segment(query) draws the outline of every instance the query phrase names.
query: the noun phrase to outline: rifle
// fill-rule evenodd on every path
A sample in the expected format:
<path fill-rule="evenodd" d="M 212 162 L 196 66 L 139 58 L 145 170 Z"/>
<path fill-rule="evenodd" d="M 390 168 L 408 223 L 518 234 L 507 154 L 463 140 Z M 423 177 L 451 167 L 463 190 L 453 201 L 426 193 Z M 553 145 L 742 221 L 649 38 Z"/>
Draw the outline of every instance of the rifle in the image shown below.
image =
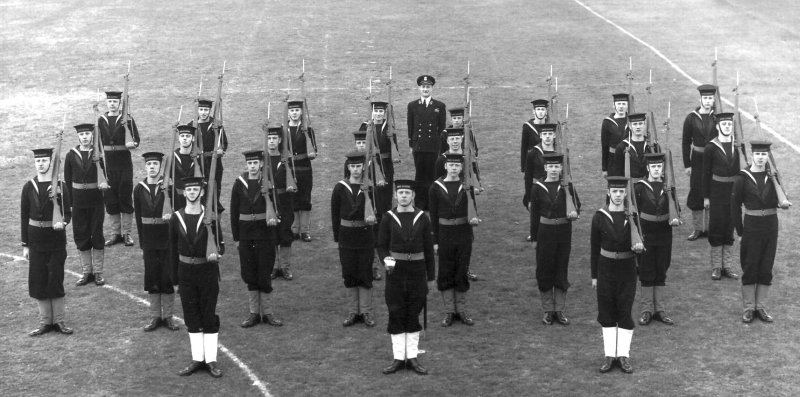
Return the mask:
<path fill-rule="evenodd" d="M 287 190 L 297 191 L 294 159 L 294 155 L 291 134 L 289 128 L 288 105 L 289 107 L 289 91 L 287 87 L 287 95 L 285 101 L 285 109 L 282 130 L 282 136 L 281 151 L 282 161 L 287 165 L 287 173 L 286 178 Z"/>
<path fill-rule="evenodd" d="M 632 83 L 634 79 L 632 71 L 632 57 L 629 57 L 629 70 L 626 76 L 628 83 L 629 104 L 628 107 L 628 115 L 635 112 L 634 100 L 634 96 L 632 90 Z"/>
<path fill-rule="evenodd" d="M 52 157 L 50 170 L 51 174 L 51 188 L 49 193 L 53 206 L 52 220 L 53 224 L 64 222 L 64 210 L 59 196 L 62 192 L 61 185 L 61 149 L 66 118 L 66 112 L 62 121 L 62 128 L 56 133 L 57 137 L 55 149 Z"/>
<path fill-rule="evenodd" d="M 267 226 L 274 226 L 281 221 L 277 214 L 277 195 L 275 187 L 275 177 L 273 173 L 269 151 L 268 142 L 268 136 L 271 107 L 271 102 L 268 103 L 267 119 L 263 126 L 263 131 L 264 135 L 263 139 L 264 163 L 261 175 L 261 193 L 265 200 L 266 204 L 266 220 Z"/>
<path fill-rule="evenodd" d="M 562 149 L 564 154 L 563 163 L 563 176 L 561 179 L 561 185 L 564 190 L 566 198 L 566 214 L 568 218 L 570 218 L 570 214 L 574 212 L 576 219 L 578 218 L 580 209 L 576 205 L 572 192 L 570 190 L 572 183 L 570 158 L 569 157 L 569 149 L 566 140 L 569 105 L 567 103 L 565 118 L 563 125 Z"/>
<path fill-rule="evenodd" d="M 465 79 L 465 97 L 467 109 L 465 109 L 463 126 L 464 132 L 464 165 L 462 169 L 464 174 L 463 185 L 466 193 L 468 209 L 468 220 L 470 224 L 476 225 L 482 221 L 478 216 L 477 206 L 474 197 L 476 190 L 476 185 L 480 191 L 480 181 L 478 181 L 473 169 L 473 163 L 476 163 L 474 152 L 473 138 L 471 126 L 471 102 L 469 96 L 469 62 Z"/>
<path fill-rule="evenodd" d="M 714 97 L 714 113 L 719 113 L 723 112 L 721 100 L 720 91 L 718 84 L 717 73 L 717 49 L 715 46 L 715 53 L 714 60 L 711 65 L 712 67 L 712 82 L 716 89 Z"/>
<path fill-rule="evenodd" d="M 375 136 L 375 128 L 373 119 L 371 117 L 367 123 L 367 143 L 366 158 L 362 175 L 362 189 L 365 199 L 364 218 L 366 223 L 370 225 L 374 225 L 376 221 L 375 210 L 374 204 L 372 200 L 369 196 L 369 192 L 373 191 L 375 184 L 372 178 L 372 172 L 375 166 L 376 153 Z M 382 172 L 379 165 L 379 171 L 376 176 L 382 178 Z M 377 160 L 380 164 L 380 158 L 378 154 Z"/>
<path fill-rule="evenodd" d="M 625 164 L 625 177 L 628 178 L 628 191 L 626 195 L 626 201 L 627 205 L 625 210 L 625 214 L 630 225 L 631 243 L 632 247 L 638 244 L 643 244 L 643 240 L 641 232 L 641 227 L 638 221 L 638 216 L 634 219 L 633 215 L 634 213 L 638 215 L 639 212 L 635 200 L 633 199 L 634 191 L 634 184 L 633 179 L 630 178 L 630 146 L 625 148 L 624 160 Z"/>
<path fill-rule="evenodd" d="M 307 154 L 311 160 L 316 156 L 317 149 L 315 141 L 311 139 L 309 132 L 308 132 L 311 127 L 311 119 L 308 108 L 305 85 L 305 63 L 303 58 L 302 65 L 302 72 L 298 79 L 301 81 L 301 93 L 303 104 L 302 120 L 300 128 L 305 136 L 307 144 Z M 308 150 L 308 145 L 311 145 L 312 150 Z"/>
<path fill-rule="evenodd" d="M 648 107 L 646 125 L 646 145 L 650 148 L 652 153 L 660 153 L 661 149 L 658 140 L 657 130 L 655 122 L 652 104 L 652 68 L 649 74 L 649 83 L 646 88 L 648 103 Z"/>
<path fill-rule="evenodd" d="M 671 150 L 669 148 L 669 141 L 671 109 L 671 100 L 668 104 L 668 112 L 667 119 L 664 123 L 665 129 L 666 143 L 665 156 L 666 156 L 664 172 L 664 188 L 667 192 L 668 200 L 669 222 L 671 226 L 677 226 L 682 224 L 680 204 L 676 198 L 677 194 Z"/>
<path fill-rule="evenodd" d="M 767 171 L 769 177 L 775 187 L 779 205 L 784 208 L 788 208 L 791 204 L 788 200 L 788 196 L 778 177 L 778 172 L 772 152 L 770 151 L 768 156 Z M 755 109 L 754 118 L 756 122 L 757 130 L 759 136 L 762 136 L 761 123 L 756 100 L 754 99 Z"/>
<path fill-rule="evenodd" d="M 106 173 L 104 168 L 105 160 L 105 155 L 102 149 L 100 133 L 98 119 L 99 121 L 100 116 L 98 107 L 100 98 L 99 89 L 97 90 L 97 101 L 93 106 L 96 121 L 94 126 L 93 139 L 92 161 L 95 165 L 97 173 L 97 178 L 98 186 L 103 185 L 108 186 Z M 101 160 L 103 165 L 101 167 Z"/>
<path fill-rule="evenodd" d="M 181 105 L 177 122 L 173 126 L 173 132 L 171 142 L 170 151 L 165 156 L 164 162 L 160 168 L 159 175 L 161 179 L 161 184 L 162 190 L 166 193 L 173 184 L 174 176 L 174 152 L 178 134 L 177 126 L 180 124 L 183 106 Z M 165 197 L 164 203 L 162 209 L 162 217 L 166 217 L 170 215 L 174 206 L 174 191 L 169 200 Z"/>
<path fill-rule="evenodd" d="M 214 131 L 215 141 L 215 145 L 214 150 L 218 150 L 222 149 L 222 135 L 224 134 L 222 112 L 222 87 L 226 65 L 226 61 L 223 61 L 223 66 L 221 74 L 218 77 L 218 85 L 216 97 L 214 102 L 212 105 L 211 114 L 213 118 L 212 127 Z M 199 128 L 199 123 L 197 127 Z"/>
<path fill-rule="evenodd" d="M 204 150 L 203 145 L 203 139 L 202 132 L 199 125 L 199 108 L 200 98 L 202 91 L 202 76 L 201 76 L 199 89 L 196 101 L 195 124 L 194 122 L 195 130 L 194 143 L 192 153 L 192 158 L 195 163 L 194 172 L 194 177 L 202 177 L 204 173 L 204 167 L 203 154 Z"/>
<path fill-rule="evenodd" d="M 548 111 L 547 119 L 548 119 L 550 123 L 556 124 L 556 127 L 554 143 L 554 149 L 562 147 L 562 142 L 563 136 L 561 123 L 558 114 L 558 110 L 557 106 L 558 102 L 558 79 L 559 78 L 555 77 L 555 85 L 554 89 L 553 94 L 550 98 L 551 102 L 550 105 L 552 112 Z M 549 87 L 547 91 L 550 91 Z"/>
<path fill-rule="evenodd" d="M 212 222 L 218 222 L 218 218 L 216 178 L 215 177 L 218 159 L 217 151 L 215 149 L 212 153 L 210 168 L 208 182 L 206 189 L 207 195 L 206 199 L 207 207 L 204 217 L 203 222 L 206 228 L 207 234 L 206 259 L 212 254 L 218 255 L 219 251 L 218 244 L 220 237 L 212 232 Z M 214 224 L 218 231 L 219 224 Z"/>
<path fill-rule="evenodd" d="M 735 96 L 734 113 L 734 134 L 733 138 L 735 150 L 738 156 L 740 169 L 744 169 L 749 168 L 750 164 L 746 154 L 743 135 L 743 128 L 741 118 L 741 113 L 739 107 L 739 74 L 737 70 L 736 86 L 733 90 Z"/>
<path fill-rule="evenodd" d="M 548 91 L 547 98 L 551 101 L 549 105 L 548 111 L 546 117 L 546 123 L 553 123 L 551 113 L 553 101 L 555 97 L 552 91 L 553 77 L 553 67 L 551 63 L 550 68 L 550 75 L 546 78 L 546 82 L 548 86 Z M 556 88 L 557 86 L 557 78 L 556 80 Z M 556 96 L 557 94 L 557 88 L 556 90 Z"/>
<path fill-rule="evenodd" d="M 128 63 L 128 70 L 124 77 L 124 87 L 122 95 L 121 112 L 121 122 L 125 129 L 126 133 L 130 138 L 132 142 L 135 142 L 135 138 L 129 124 L 130 101 L 129 96 L 129 84 L 130 64 L 130 60 Z"/>
<path fill-rule="evenodd" d="M 394 163 L 400 163 L 400 152 L 397 143 L 396 130 L 395 117 L 392 100 L 392 88 L 393 84 L 392 73 L 392 68 L 390 64 L 389 69 L 389 79 L 387 83 L 387 93 L 388 97 L 387 100 L 386 117 L 388 128 L 387 137 L 389 138 L 392 158 Z"/>

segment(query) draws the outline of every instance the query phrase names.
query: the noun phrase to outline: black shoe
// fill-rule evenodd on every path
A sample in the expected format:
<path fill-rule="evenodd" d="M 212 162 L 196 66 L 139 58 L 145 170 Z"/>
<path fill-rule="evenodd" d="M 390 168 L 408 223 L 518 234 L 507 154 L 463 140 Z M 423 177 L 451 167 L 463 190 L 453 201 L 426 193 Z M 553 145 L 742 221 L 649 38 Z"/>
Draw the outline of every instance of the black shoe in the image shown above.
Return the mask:
<path fill-rule="evenodd" d="M 94 275 L 90 273 L 84 273 L 80 279 L 74 284 L 77 286 L 84 286 L 88 284 L 93 281 L 94 277 Z"/>
<path fill-rule="evenodd" d="M 441 324 L 442 327 L 447 327 L 451 326 L 453 322 L 454 314 L 449 312 L 446 312 Z"/>
<path fill-rule="evenodd" d="M 403 360 L 399 360 L 395 359 L 390 366 L 384 368 L 382 371 L 383 374 L 391 374 L 396 372 L 400 369 L 404 369 L 405 367 L 405 363 Z"/>
<path fill-rule="evenodd" d="M 651 312 L 647 311 L 646 311 L 641 314 L 639 321 L 640 326 L 641 325 L 646 325 L 650 324 L 653 318 Z"/>
<path fill-rule="evenodd" d="M 733 279 L 739 279 L 739 275 L 733 271 L 729 268 L 722 268 L 722 273 L 721 271 L 722 276 L 727 277 Z"/>
<path fill-rule="evenodd" d="M 39 327 L 33 330 L 28 333 L 29 336 L 34 337 L 39 336 L 52 331 L 53 329 L 53 325 L 49 324 L 40 324 Z"/>
<path fill-rule="evenodd" d="M 621 370 L 626 373 L 633 373 L 633 368 L 628 357 L 619 357 L 618 360 Z"/>
<path fill-rule="evenodd" d="M 290 268 L 284 268 L 282 269 L 281 270 L 282 276 L 285 280 L 289 281 L 293 279 L 293 275 L 289 269 Z"/>
<path fill-rule="evenodd" d="M 293 233 L 292 237 L 294 241 L 295 240 L 299 240 L 300 238 L 300 234 L 298 233 Z"/>
<path fill-rule="evenodd" d="M 692 232 L 687 238 L 688 241 L 694 241 L 701 237 L 702 233 L 703 232 L 699 231 L 696 230 Z"/>
<path fill-rule="evenodd" d="M 300 239 L 305 242 L 311 242 L 312 240 L 311 236 L 310 235 L 308 232 L 302 232 L 304 233 L 300 233 Z"/>
<path fill-rule="evenodd" d="M 605 357 L 605 361 L 604 363 L 599 369 L 600 372 L 603 373 L 609 372 L 612 368 L 613 369 L 614 365 L 617 360 L 616 358 L 612 357 Z"/>
<path fill-rule="evenodd" d="M 102 274 L 98 273 L 97 272 L 94 276 L 95 277 L 95 281 L 94 281 L 96 286 L 102 286 L 106 284 L 106 280 L 102 277 Z"/>
<path fill-rule="evenodd" d="M 345 327 L 348 327 L 353 325 L 358 322 L 359 318 L 359 316 L 355 313 L 349 313 L 347 318 L 343 321 L 342 325 Z"/>
<path fill-rule="evenodd" d="M 175 323 L 172 317 L 168 317 L 168 318 L 163 319 L 163 326 L 172 331 L 176 331 L 179 330 L 179 326 Z"/>
<path fill-rule="evenodd" d="M 277 268 L 272 271 L 271 278 L 273 280 L 277 279 L 278 277 L 282 277 L 283 275 L 282 269 L 278 268 Z"/>
<path fill-rule="evenodd" d="M 188 366 L 178 372 L 179 377 L 180 376 L 188 376 L 201 369 L 205 366 L 203 362 L 197 361 L 192 361 Z"/>
<path fill-rule="evenodd" d="M 474 321 L 471 317 L 468 312 L 464 311 L 458 313 L 458 316 L 463 324 L 470 326 L 474 325 Z"/>
<path fill-rule="evenodd" d="M 249 328 L 254 326 L 260 323 L 261 321 L 261 316 L 258 314 L 250 313 L 247 319 L 243 321 L 240 325 L 243 328 Z"/>
<path fill-rule="evenodd" d="M 73 333 L 73 329 L 66 326 L 64 322 L 58 322 L 60 323 L 53 324 L 53 330 L 62 334 L 64 334 L 68 335 Z"/>
<path fill-rule="evenodd" d="M 721 280 L 722 276 L 722 269 L 720 268 L 713 268 L 711 274 L 711 278 L 716 281 L 719 280 Z"/>
<path fill-rule="evenodd" d="M 380 270 L 377 268 L 373 268 L 373 280 L 374 280 L 378 281 L 382 279 L 382 276 Z"/>
<path fill-rule="evenodd" d="M 768 323 L 772 323 L 774 321 L 773 317 L 768 314 L 763 308 L 761 308 L 756 310 L 756 315 L 763 321 Z"/>
<path fill-rule="evenodd" d="M 219 378 L 223 376 L 223 375 L 222 371 L 217 364 L 217 362 L 213 361 L 215 362 L 210 362 L 206 363 L 207 367 L 208 370 L 211 376 L 215 378 Z"/>
<path fill-rule="evenodd" d="M 273 314 L 266 314 L 262 316 L 262 322 L 271 326 L 279 327 L 283 325 L 283 322 L 275 317 Z"/>
<path fill-rule="evenodd" d="M 553 312 L 548 312 L 550 311 L 546 312 L 545 313 L 542 319 L 543 324 L 548 325 L 552 325 L 553 321 Z"/>
<path fill-rule="evenodd" d="M 125 242 L 124 241 L 123 237 L 119 234 L 113 234 L 109 239 L 105 241 L 105 246 L 108 247 L 121 243 Z"/>
<path fill-rule="evenodd" d="M 654 314 L 653 318 L 667 325 L 674 325 L 674 321 L 670 318 L 667 315 L 664 311 L 659 311 Z"/>
<path fill-rule="evenodd" d="M 569 325 L 570 322 L 561 311 L 557 311 L 556 313 L 555 311 L 555 318 L 558 323 L 562 325 Z"/>
<path fill-rule="evenodd" d="M 148 332 L 154 331 L 156 329 L 161 325 L 161 319 L 159 318 L 152 318 L 150 322 L 146 325 L 143 327 L 143 331 Z"/>
<path fill-rule="evenodd" d="M 370 313 L 363 313 L 362 318 L 365 325 L 370 328 L 375 326 L 376 324 Z"/>
<path fill-rule="evenodd" d="M 428 374 L 428 370 L 419 364 L 419 363 L 416 358 L 411 358 L 407 360 L 408 366 L 409 368 L 418 374 L 422 375 L 426 375 Z"/>
<path fill-rule="evenodd" d="M 476 281 L 478 280 L 478 276 L 477 275 L 473 273 L 468 271 L 467 273 L 467 277 L 469 281 Z"/>
<path fill-rule="evenodd" d="M 742 321 L 745 323 L 752 323 L 754 319 L 754 310 L 752 309 L 745 309 L 742 316 Z"/>
<path fill-rule="evenodd" d="M 133 239 L 130 234 L 125 234 L 123 238 L 124 240 L 124 245 L 127 246 L 133 246 L 134 244 L 134 243 Z"/>

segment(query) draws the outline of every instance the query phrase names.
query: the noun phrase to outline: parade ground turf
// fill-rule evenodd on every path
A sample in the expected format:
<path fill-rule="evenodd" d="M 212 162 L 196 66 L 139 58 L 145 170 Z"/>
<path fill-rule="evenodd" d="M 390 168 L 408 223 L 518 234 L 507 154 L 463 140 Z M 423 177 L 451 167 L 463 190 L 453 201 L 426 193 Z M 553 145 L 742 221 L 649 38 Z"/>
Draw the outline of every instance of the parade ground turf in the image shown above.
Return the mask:
<path fill-rule="evenodd" d="M 247 2 L 93 1 L 37 2 L 0 0 L 0 123 L 4 138 L 0 143 L 0 213 L 5 226 L 0 231 L 0 346 L 2 395 L 463 395 L 798 395 L 800 366 L 800 278 L 797 268 L 800 217 L 797 97 L 800 93 L 798 6 L 790 0 L 769 2 L 755 7 L 745 0 L 690 1 L 538 1 L 396 2 L 382 1 Z M 205 371 L 186 378 L 175 374 L 191 360 L 187 330 L 144 333 L 141 328 L 147 321 L 140 246 L 106 249 L 106 287 L 74 287 L 80 267 L 69 226 L 66 286 L 67 324 L 76 330 L 70 337 L 52 333 L 33 339 L 26 333 L 37 326 L 37 304 L 27 295 L 27 262 L 20 259 L 18 207 L 22 184 L 35 175 L 30 149 L 54 145 L 54 132 L 67 112 L 64 148 L 78 144 L 71 125 L 93 121 L 92 105 L 97 89 L 120 88 L 130 59 L 131 109 L 143 141 L 134 154 L 134 181 L 144 178 L 142 152 L 168 149 L 179 106 L 184 105 L 183 123 L 190 121 L 201 77 L 204 95 L 213 98 L 223 61 L 228 62 L 223 89 L 223 115 L 231 146 L 224 158 L 223 202 L 227 208 L 233 179 L 244 169 L 243 150 L 260 147 L 268 100 L 272 103 L 273 124 L 280 120 L 288 81 L 294 90 L 305 58 L 308 103 L 321 150 L 314 164 L 312 243 L 294 243 L 294 281 L 274 281 L 274 308 L 284 327 L 239 328 L 247 313 L 247 297 L 227 212 L 222 215 L 228 250 L 222 262 L 219 304 L 222 379 L 212 379 Z M 731 101 L 738 70 L 746 139 L 769 138 L 794 208 L 780 212 L 781 225 L 769 309 L 776 323 L 741 323 L 740 281 L 710 281 L 707 240 L 685 241 L 691 229 L 688 210 L 675 234 L 666 308 L 677 325 L 636 326 L 631 352 L 635 373 L 598 373 L 604 352 L 589 268 L 589 230 L 593 213 L 604 204 L 604 182 L 600 170 L 599 130 L 602 118 L 612 112 L 611 93 L 627 91 L 626 72 L 632 59 L 637 110 L 647 110 L 646 86 L 652 69 L 652 100 L 660 141 L 672 150 L 682 205 L 688 189 L 678 145 L 684 116 L 698 105 L 697 82 L 709 82 L 716 46 L 722 97 Z M 376 328 L 342 327 L 346 300 L 336 248 L 330 231 L 329 196 L 342 171 L 343 155 L 352 147 L 352 132 L 368 115 L 369 78 L 376 94 L 384 94 L 390 63 L 402 160 L 397 176 L 414 177 L 405 124 L 405 104 L 417 97 L 415 77 L 426 72 L 437 78 L 433 96 L 452 106 L 463 102 L 463 81 L 470 60 L 473 126 L 480 148 L 480 165 L 485 193 L 477 200 L 483 223 L 477 228 L 471 267 L 481 280 L 472 284 L 467 300 L 476 325 L 441 328 L 441 297 L 433 290 L 428 297 L 428 329 L 421 341 L 421 363 L 432 372 L 424 378 L 406 370 L 386 377 L 379 371 L 392 360 L 383 295 L 385 280 L 375 282 Z M 569 104 L 568 134 L 573 176 L 584 208 L 574 225 L 567 312 L 571 326 L 542 326 L 532 244 L 526 242 L 529 216 L 521 204 L 523 185 L 518 161 L 521 124 L 530 117 L 530 100 L 548 95 L 545 80 L 552 66 L 558 81 L 560 120 Z M 755 113 L 754 97 L 764 125 L 784 136 L 785 142 L 765 131 L 759 136 L 749 115 Z M 669 136 L 662 129 L 670 99 L 672 116 Z"/>

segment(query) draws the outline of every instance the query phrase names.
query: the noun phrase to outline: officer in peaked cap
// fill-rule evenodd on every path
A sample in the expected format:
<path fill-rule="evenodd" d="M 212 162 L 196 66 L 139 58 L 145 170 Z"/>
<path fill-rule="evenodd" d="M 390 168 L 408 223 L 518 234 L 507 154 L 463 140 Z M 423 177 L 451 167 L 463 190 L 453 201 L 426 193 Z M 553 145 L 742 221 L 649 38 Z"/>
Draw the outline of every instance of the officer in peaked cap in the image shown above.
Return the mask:
<path fill-rule="evenodd" d="M 422 75 L 417 78 L 421 98 L 409 102 L 407 109 L 407 122 L 409 143 L 414 160 L 416 188 L 415 197 L 415 206 L 420 209 L 427 210 L 427 196 L 430 185 L 436 178 L 435 162 L 438 155 L 442 152 L 440 136 L 446 128 L 446 107 L 444 103 L 432 98 L 431 94 L 435 79 L 429 75 Z"/>

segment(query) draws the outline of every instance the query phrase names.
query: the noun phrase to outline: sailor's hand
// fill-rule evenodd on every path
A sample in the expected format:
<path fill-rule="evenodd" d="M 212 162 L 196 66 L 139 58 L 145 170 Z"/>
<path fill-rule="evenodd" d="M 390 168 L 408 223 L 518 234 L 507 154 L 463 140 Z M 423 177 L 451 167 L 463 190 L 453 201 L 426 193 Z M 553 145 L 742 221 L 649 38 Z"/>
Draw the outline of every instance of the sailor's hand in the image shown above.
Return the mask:
<path fill-rule="evenodd" d="M 597 288 L 597 279 L 595 278 L 593 278 L 591 282 L 592 288 L 595 289 Z"/>
<path fill-rule="evenodd" d="M 569 220 L 574 220 L 578 219 L 578 215 L 576 211 L 571 211 L 567 216 Z"/>
<path fill-rule="evenodd" d="M 475 226 L 479 225 L 481 221 L 479 218 L 475 217 L 475 218 L 470 219 L 469 224 Z"/>
<path fill-rule="evenodd" d="M 637 243 L 632 246 L 632 250 L 636 253 L 638 254 L 643 252 L 644 250 L 644 245 L 641 243 Z"/>
<path fill-rule="evenodd" d="M 781 208 L 784 209 L 788 209 L 791 205 L 792 207 L 792 203 L 787 200 L 784 200 L 780 205 Z"/>
<path fill-rule="evenodd" d="M 308 152 L 308 158 L 312 160 L 316 158 L 317 156 L 316 152 L 312 151 L 313 152 Z"/>
<path fill-rule="evenodd" d="M 128 141 L 127 143 L 126 141 L 126 147 L 129 149 L 134 149 L 138 146 L 136 142 L 132 141 Z"/>
<path fill-rule="evenodd" d="M 710 206 L 710 199 L 706 198 L 704 198 L 703 201 L 703 205 L 705 209 L 708 209 Z"/>
<path fill-rule="evenodd" d="M 26 260 L 29 259 L 29 248 L 27 247 L 23 247 L 23 251 L 22 255 Z"/>
<path fill-rule="evenodd" d="M 274 218 L 269 218 L 267 221 L 267 225 L 270 226 L 276 226 L 278 224 L 278 220 L 277 220 Z"/>
<path fill-rule="evenodd" d="M 63 230 L 65 227 L 65 223 L 63 222 L 55 222 L 53 225 L 53 229 L 56 230 Z"/>
<path fill-rule="evenodd" d="M 109 184 L 107 182 L 103 182 L 98 184 L 98 188 L 101 190 L 106 190 L 110 188 Z"/>
<path fill-rule="evenodd" d="M 689 168 L 685 168 L 685 170 L 684 171 L 687 176 L 691 176 L 692 171 L 690 167 Z"/>
<path fill-rule="evenodd" d="M 682 224 L 681 220 L 678 218 L 673 218 L 669 223 L 670 226 L 678 226 Z"/>
<path fill-rule="evenodd" d="M 168 214 L 164 214 L 162 215 L 162 219 L 167 222 L 169 222 L 170 219 L 172 214 L 170 213 Z"/>
<path fill-rule="evenodd" d="M 374 225 L 376 223 L 376 219 L 375 216 L 372 215 L 365 218 L 365 222 L 370 225 Z"/>
<path fill-rule="evenodd" d="M 215 262 L 219 261 L 220 258 L 221 260 L 222 255 L 213 253 L 210 253 L 207 258 L 209 262 Z"/>

